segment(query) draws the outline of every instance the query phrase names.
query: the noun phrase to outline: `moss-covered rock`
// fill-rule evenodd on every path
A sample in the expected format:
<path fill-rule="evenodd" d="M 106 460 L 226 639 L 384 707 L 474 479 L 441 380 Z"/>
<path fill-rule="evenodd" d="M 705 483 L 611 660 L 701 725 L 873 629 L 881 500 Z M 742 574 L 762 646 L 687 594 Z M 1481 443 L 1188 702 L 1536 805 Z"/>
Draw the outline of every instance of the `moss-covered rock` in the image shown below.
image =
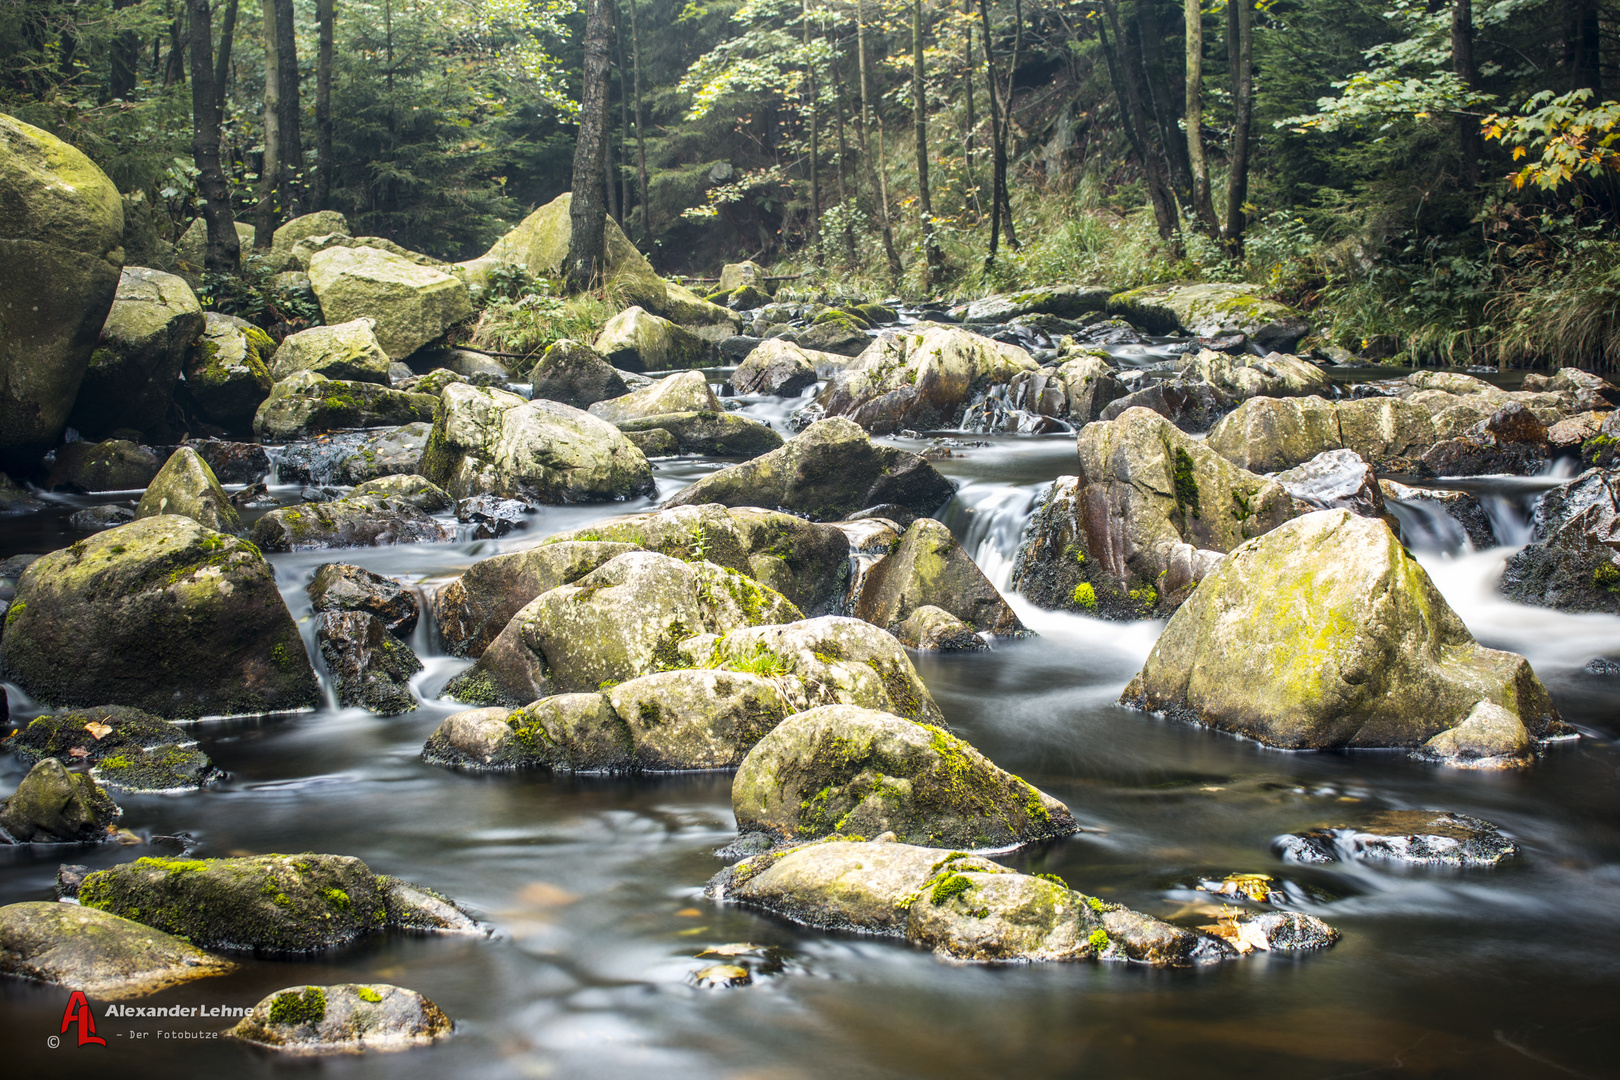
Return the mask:
<path fill-rule="evenodd" d="M 447 492 L 422 476 L 415 474 L 389 474 L 357 484 L 350 497 L 380 497 L 403 500 L 418 509 L 431 514 L 447 511 L 456 506 L 456 501 Z"/>
<path fill-rule="evenodd" d="M 0 647 L 0 659 L 9 677 L 39 702 L 68 706 L 103 703 L 135 706 L 168 718 L 280 711 L 314 706 L 319 691 L 297 628 L 277 588 L 272 568 L 253 544 L 206 529 L 188 518 L 162 514 L 103 532 L 38 560 L 22 575 Z"/>
<path fill-rule="evenodd" d="M 270 375 L 278 382 L 304 371 L 313 371 L 329 379 L 376 383 L 388 387 L 390 359 L 374 335 L 371 318 L 358 318 L 347 322 L 315 327 L 289 335 L 277 349 L 270 363 Z"/>
<path fill-rule="evenodd" d="M 1100 418 L 1106 421 L 1116 419 L 1130 409 L 1147 409 L 1164 417 L 1182 431 L 1200 433 L 1209 430 L 1225 412 L 1230 404 L 1224 395 L 1213 386 L 1199 379 L 1176 378 L 1150 381 L 1142 387 L 1110 402 L 1100 413 Z"/>
<path fill-rule="evenodd" d="M 270 268 L 286 271 L 308 271 L 317 253 L 334 248 L 351 249 L 369 249 L 393 256 L 417 266 L 435 269 L 450 274 L 471 288 L 471 278 L 456 272 L 455 268 L 431 256 L 411 250 L 386 237 L 372 236 L 352 236 L 344 231 L 309 235 L 299 240 L 283 253 L 277 253 L 270 261 Z"/>
<path fill-rule="evenodd" d="M 732 786 L 732 806 L 741 832 L 764 832 L 779 840 L 806 840 L 832 835 L 874 836 L 892 831 L 902 842 L 962 847 L 1002 847 L 1061 836 L 1075 831 L 1076 825 L 1066 806 L 992 764 L 969 744 L 939 728 L 912 722 L 885 712 L 837 704 L 813 709 L 782 721 L 748 753 Z"/>
<path fill-rule="evenodd" d="M 771 339 L 754 347 L 730 377 L 730 385 L 736 393 L 796 397 L 816 383 L 819 378 L 815 361 L 809 353 L 799 345 L 780 339 Z"/>
<path fill-rule="evenodd" d="M 728 506 L 757 506 L 780 509 L 816 520 L 837 520 L 863 508 L 888 503 L 898 504 L 921 514 L 931 514 L 954 494 L 954 487 L 924 459 L 901 450 L 872 443 L 864 430 L 847 418 L 837 417 L 819 421 L 775 451 L 710 475 L 676 493 L 665 506 L 717 503 Z"/>
<path fill-rule="evenodd" d="M 276 854 L 223 859 L 145 858 L 86 875 L 77 895 L 83 907 L 110 912 L 187 940 L 200 947 L 278 955 L 309 954 L 348 944 L 366 934 L 393 927 L 456 932 L 475 932 L 477 924 L 451 906 L 448 915 L 437 910 L 448 903 L 443 898 L 374 872 L 357 857 L 305 853 L 298 855 Z"/>
<path fill-rule="evenodd" d="M 78 441 L 56 448 L 54 462 L 46 478 L 46 485 L 50 488 L 81 492 L 119 491 L 145 488 L 159 472 L 162 462 L 151 449 L 123 439 L 111 439 L 96 443 Z"/>
<path fill-rule="evenodd" d="M 561 339 L 548 347 L 531 372 L 531 394 L 533 398 L 551 400 L 580 409 L 587 409 L 596 403 L 622 397 L 630 392 L 621 374 L 599 353 L 589 345 L 568 339 Z"/>
<path fill-rule="evenodd" d="M 1108 302 L 1106 310 L 1153 334 L 1169 334 L 1180 328 L 1197 337 L 1216 337 L 1240 333 L 1266 350 L 1289 353 L 1312 328 L 1306 316 L 1283 303 L 1260 297 L 1260 286 L 1249 284 L 1194 282 L 1149 286 L 1113 295 Z"/>
<path fill-rule="evenodd" d="M 592 347 L 615 367 L 638 372 L 650 372 L 703 367 L 715 362 L 717 357 L 713 344 L 669 320 L 650 313 L 637 306 L 632 306 L 607 321 Z"/>
<path fill-rule="evenodd" d="M 651 415 L 618 422 L 616 426 L 628 436 L 653 431 L 665 431 L 674 443 L 674 452 L 715 456 L 752 458 L 784 446 L 783 438 L 768 425 L 752 418 L 726 412 L 704 411 L 686 411 Z"/>
<path fill-rule="evenodd" d="M 374 320 L 377 341 L 390 359 L 400 360 L 440 337 L 453 326 L 475 314 L 465 283 L 433 266 L 420 265 L 396 254 L 370 247 L 331 247 L 310 256 L 308 271 L 326 323 L 332 325 L 367 316 Z"/>
<path fill-rule="evenodd" d="M 25 902 L 0 907 L 0 972 L 76 990 L 101 1001 L 143 997 L 189 981 L 230 973 L 235 965 L 151 927 L 91 908 L 52 902 Z"/>
<path fill-rule="evenodd" d="M 382 983 L 290 987 L 265 997 L 226 1034 L 286 1054 L 311 1055 L 403 1050 L 428 1045 L 450 1036 L 453 1024 L 437 1005 L 416 991 Z"/>
<path fill-rule="evenodd" d="M 419 705 L 408 685 L 409 678 L 422 669 L 422 664 L 410 647 L 390 634 L 383 620 L 367 610 L 329 610 L 318 614 L 316 630 L 316 641 L 333 684 L 339 705 L 361 707 L 382 715 L 392 716 L 413 710 Z"/>
<path fill-rule="evenodd" d="M 900 643 L 910 649 L 921 651 L 981 651 L 989 647 L 972 626 L 941 608 L 929 604 L 915 608 L 893 631 Z"/>
<path fill-rule="evenodd" d="M 945 526 L 932 518 L 920 518 L 906 530 L 896 550 L 869 568 L 853 604 L 854 616 L 894 632 L 918 607 L 929 605 L 939 607 L 978 630 L 1004 636 L 1020 634 L 1025 629 L 1017 616 Z"/>
<path fill-rule="evenodd" d="M 181 446 L 171 456 L 147 488 L 136 509 L 136 518 L 169 514 L 187 517 L 210 530 L 237 535 L 244 531 L 235 508 L 207 463 L 189 446 Z"/>
<path fill-rule="evenodd" d="M 616 556 L 638 549 L 637 544 L 564 540 L 482 560 L 434 593 L 431 601 L 435 624 L 444 648 L 452 655 L 478 658 L 516 613 L 536 597 L 557 587 L 577 580 Z"/>
<path fill-rule="evenodd" d="M 722 405 L 700 372 L 688 371 L 654 380 L 647 386 L 612 399 L 597 402 L 589 407 L 590 414 L 615 424 L 654 415 L 697 411 L 720 412 Z"/>
<path fill-rule="evenodd" d="M 1078 427 L 1101 418 L 1104 409 L 1114 401 L 1127 395 L 1127 388 L 1116 376 L 1114 367 L 1103 357 L 1081 354 L 1066 359 L 1057 369 L 1057 381 L 1061 384 L 1066 406 L 1058 415 L 1068 418 L 1072 424 Z"/>
<path fill-rule="evenodd" d="M 1002 323 L 1023 316 L 1042 314 L 1068 319 L 1106 310 L 1112 290 L 1106 288 L 1070 285 L 1050 287 L 989 296 L 953 308 L 950 313 L 954 318 L 971 323 Z"/>
<path fill-rule="evenodd" d="M 92 777 L 106 788 L 133 792 L 172 791 L 199 788 L 223 775 L 197 746 L 197 741 L 180 726 L 138 709 L 122 706 L 108 705 L 46 714 L 32 720 L 19 733 L 0 744 L 5 749 L 32 763 L 51 757 L 81 762 L 90 768 Z"/>
<path fill-rule="evenodd" d="M 350 235 L 350 227 L 346 216 L 337 211 L 323 210 L 291 218 L 276 229 L 272 236 L 271 250 L 275 253 L 288 253 L 300 241 L 308 237 L 328 235 Z"/>
<path fill-rule="evenodd" d="M 0 467 L 29 469 L 61 435 L 118 288 L 122 263 L 123 205 L 115 185 L 84 154 L 47 132 L 0 114 L 0 295 L 6 299 L 0 306 Z"/>
<path fill-rule="evenodd" d="M 650 466 L 643 455 L 611 424 L 578 409 L 546 400 L 528 401 L 500 390 L 474 388 L 458 382 L 443 389 L 443 405 L 422 460 L 423 474 L 459 499 L 486 493 L 538 503 L 562 503 L 600 501 L 647 494 L 654 489 Z"/>
<path fill-rule="evenodd" d="M 155 433 L 166 429 L 173 393 L 188 352 L 205 327 L 203 311 L 189 285 L 178 276 L 140 267 L 124 267 L 115 296 L 74 403 L 68 422 L 85 435 L 100 436 L 120 427 Z"/>
<path fill-rule="evenodd" d="M 0 803 L 0 841 L 23 843 L 96 843 L 106 840 L 113 822 L 123 813 L 88 773 L 70 773 L 58 759 L 51 757 L 38 761 L 19 784 L 15 792 Z"/>
<path fill-rule="evenodd" d="M 1568 611 L 1592 611 L 1620 614 L 1620 470 L 1591 469 L 1541 496 L 1533 519 L 1536 541 L 1509 557 L 1501 584 L 1502 592 L 1517 602 Z"/>
<path fill-rule="evenodd" d="M 187 361 L 185 372 L 187 394 L 205 419 L 234 431 L 247 429 L 253 422 L 256 411 L 269 395 L 274 382 L 269 373 L 268 363 L 275 350 L 274 342 L 264 332 L 241 320 L 207 311 L 202 336 L 195 344 Z"/>
<path fill-rule="evenodd" d="M 1398 467 L 1419 457 L 1437 440 L 1429 412 L 1413 402 L 1385 397 L 1338 401 L 1310 396 L 1284 399 L 1261 397 L 1246 401 L 1212 428 L 1205 444 L 1240 467 L 1262 474 L 1297 466 L 1327 450 L 1352 449 L 1376 467 Z"/>
<path fill-rule="evenodd" d="M 360 611 L 367 612 L 381 619 L 388 633 L 403 639 L 409 638 L 418 624 L 420 612 L 415 595 L 395 580 L 357 566 L 339 563 L 325 563 L 318 567 L 306 590 L 315 612 Z"/>
<path fill-rule="evenodd" d="M 1273 352 L 1263 357 L 1249 354 L 1231 355 L 1203 348 L 1182 367 L 1183 374 L 1193 375 L 1214 387 L 1233 403 L 1261 396 L 1277 398 L 1331 393 L 1331 380 L 1315 365 L 1287 353 Z"/>
<path fill-rule="evenodd" d="M 427 423 L 434 421 L 440 400 L 433 395 L 395 390 L 379 383 L 333 380 L 313 371 L 305 371 L 276 382 L 252 419 L 253 431 L 268 439 L 285 442 L 343 428 L 392 427 L 418 422 Z"/>
<path fill-rule="evenodd" d="M 272 511 L 255 522 L 249 537 L 264 551 L 305 551 L 347 547 L 383 546 L 402 543 L 443 542 L 454 538 L 454 530 L 416 507 L 409 499 L 395 496 L 358 494 L 330 502 L 297 504 Z"/>
<path fill-rule="evenodd" d="M 1481 700 L 1503 706 L 1537 738 L 1564 730 L 1549 696 L 1524 657 L 1479 646 L 1422 569 L 1383 522 L 1332 509 L 1308 514 L 1234 550 L 1174 615 L 1123 699 L 1279 747 L 1311 750 L 1332 747 L 1416 747 L 1463 722 Z"/>
<path fill-rule="evenodd" d="M 762 291 L 769 291 L 766 269 L 749 259 L 738 263 L 728 263 L 723 265 L 717 287 L 718 291 L 728 293 L 745 286 L 751 286 Z"/>
<path fill-rule="evenodd" d="M 361 437 L 353 447 L 345 449 L 337 458 L 332 478 L 342 484 L 361 484 L 380 477 L 418 474 L 432 426 L 429 421 L 417 421 Z"/>

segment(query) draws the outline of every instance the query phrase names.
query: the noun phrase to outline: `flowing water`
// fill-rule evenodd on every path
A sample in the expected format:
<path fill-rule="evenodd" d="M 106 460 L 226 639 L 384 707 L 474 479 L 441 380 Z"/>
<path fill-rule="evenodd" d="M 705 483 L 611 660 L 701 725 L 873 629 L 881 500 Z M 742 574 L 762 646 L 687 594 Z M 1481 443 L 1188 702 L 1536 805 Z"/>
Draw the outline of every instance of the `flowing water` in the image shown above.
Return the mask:
<path fill-rule="evenodd" d="M 427 668 L 414 682 L 423 707 L 396 719 L 331 706 L 298 716 L 204 722 L 194 729 L 229 781 L 188 795 L 119 795 L 125 824 L 146 837 L 189 833 L 199 857 L 308 850 L 347 854 L 460 899 L 497 929 L 489 940 L 382 935 L 318 960 L 247 962 L 238 973 L 165 991 L 142 1005 L 247 1005 L 289 984 L 391 981 L 424 992 L 457 1021 L 456 1038 L 428 1050 L 318 1062 L 308 1070 L 340 1077 L 894 1077 L 1615 1076 L 1620 1042 L 1620 680 L 1580 670 L 1594 655 L 1620 656 L 1620 617 L 1568 615 L 1510 604 L 1494 591 L 1508 547 L 1472 552 L 1457 532 L 1419 527 L 1422 505 L 1396 506 L 1430 575 L 1483 643 L 1527 654 L 1582 740 L 1553 747 L 1530 769 L 1505 773 L 1446 771 L 1392 752 L 1293 754 L 1115 706 L 1163 624 L 1115 624 L 1011 602 L 1038 635 L 973 655 L 917 656 L 917 666 L 954 728 L 998 763 L 1068 803 L 1084 831 L 1006 860 L 1155 915 L 1199 921 L 1197 882 L 1236 872 L 1265 872 L 1282 880 L 1293 904 L 1338 926 L 1344 940 L 1320 955 L 1258 955 L 1197 971 L 1158 971 L 1084 964 L 989 967 L 947 963 L 895 941 L 813 932 L 705 900 L 700 893 L 733 833 L 728 773 L 612 778 L 456 774 L 421 762 L 422 741 L 458 705 L 432 697 L 466 662 L 439 655 L 425 627 L 414 642 Z M 0 980 L 0 1036 L 19 1075 L 272 1075 L 287 1064 L 206 1035 L 229 1023 L 196 1019 L 101 1020 L 109 1048 L 46 1047 L 60 1028 L 65 992 Z M 1516 839 L 1523 855 L 1491 871 L 1404 870 L 1380 865 L 1285 866 L 1269 850 L 1276 835 L 1382 808 L 1449 809 L 1492 820 Z M 1020 534 L 1041 489 L 1074 466 L 1073 435 L 977 437 L 939 466 L 962 486 L 943 518 L 1003 590 Z M 289 606 L 310 627 L 303 586 L 316 564 L 338 558 L 430 588 L 478 560 L 614 514 L 653 506 L 646 503 L 543 509 L 525 530 L 496 541 L 271 556 Z M 58 862 L 103 866 L 173 846 L 10 850 L 0 854 L 0 903 L 49 898 Z M 772 947 L 750 987 L 717 991 L 691 981 L 704 947 L 737 941 Z M 46 514 L 0 520 L 0 554 L 53 549 L 76 538 L 59 521 L 87 499 L 66 498 Z M 1499 539 L 1521 544 L 1540 480 L 1466 481 L 1486 499 Z M 661 497 L 724 463 L 685 459 L 658 463 Z M 746 398 L 747 411 L 782 425 L 796 402 Z M 38 711 L 10 686 L 13 717 Z M 22 770 L 8 759 L 0 783 L 13 787 Z"/>

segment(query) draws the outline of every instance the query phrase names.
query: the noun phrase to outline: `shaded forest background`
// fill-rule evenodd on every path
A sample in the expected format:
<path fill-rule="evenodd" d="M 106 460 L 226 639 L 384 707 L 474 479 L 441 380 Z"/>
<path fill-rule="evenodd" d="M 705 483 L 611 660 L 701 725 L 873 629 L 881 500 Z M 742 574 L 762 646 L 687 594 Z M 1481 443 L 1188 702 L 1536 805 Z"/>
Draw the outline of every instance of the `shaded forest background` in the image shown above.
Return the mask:
<path fill-rule="evenodd" d="M 960 0 L 956 3 L 801 0 L 617 0 L 612 18 L 604 191 L 609 212 L 663 273 L 713 276 L 722 262 L 751 257 L 797 277 L 790 287 L 841 295 L 954 297 L 1066 281 L 1129 286 L 1190 278 L 1253 281 L 1313 314 L 1321 344 L 1421 363 L 1620 365 L 1620 75 L 1620 4 L 1612 0 L 1275 0 L 1248 5 L 1192 0 Z M 320 208 L 342 211 L 353 229 L 449 260 L 477 256 L 527 212 L 570 188 L 585 36 L 585 13 L 567 0 L 0 0 L 0 108 L 78 145 L 126 192 L 128 262 L 157 266 L 199 212 L 191 32 L 206 10 L 221 123 L 221 165 L 237 221 L 261 226 Z"/>

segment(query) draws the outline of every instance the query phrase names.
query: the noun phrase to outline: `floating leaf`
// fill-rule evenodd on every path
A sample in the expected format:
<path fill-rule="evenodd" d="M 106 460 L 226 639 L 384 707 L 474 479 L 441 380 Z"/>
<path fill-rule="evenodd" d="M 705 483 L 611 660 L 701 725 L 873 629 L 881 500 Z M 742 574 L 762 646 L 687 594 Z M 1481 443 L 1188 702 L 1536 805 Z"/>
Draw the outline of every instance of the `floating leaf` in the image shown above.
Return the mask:
<path fill-rule="evenodd" d="M 731 957 L 749 955 L 761 951 L 764 947 L 754 945 L 750 943 L 733 943 L 714 946 L 705 949 L 696 956 L 700 958 L 707 957 Z"/>
<path fill-rule="evenodd" d="M 747 985 L 753 980 L 747 969 L 740 966 L 728 964 L 718 964 L 699 969 L 693 973 L 693 977 L 699 984 L 724 987 Z"/>

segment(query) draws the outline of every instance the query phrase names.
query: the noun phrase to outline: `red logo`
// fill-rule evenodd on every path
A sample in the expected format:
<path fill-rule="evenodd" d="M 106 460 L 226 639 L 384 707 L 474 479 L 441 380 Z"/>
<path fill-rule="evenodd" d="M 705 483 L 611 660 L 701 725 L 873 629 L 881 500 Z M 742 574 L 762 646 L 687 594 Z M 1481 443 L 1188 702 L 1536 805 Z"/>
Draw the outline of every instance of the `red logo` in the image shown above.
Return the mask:
<path fill-rule="evenodd" d="M 106 1040 L 95 1034 L 95 1021 L 88 1001 L 84 993 L 76 990 L 72 993 L 63 1015 L 61 1033 L 65 1034 L 71 1026 L 77 1024 L 78 1046 L 94 1045 L 107 1046 Z"/>

